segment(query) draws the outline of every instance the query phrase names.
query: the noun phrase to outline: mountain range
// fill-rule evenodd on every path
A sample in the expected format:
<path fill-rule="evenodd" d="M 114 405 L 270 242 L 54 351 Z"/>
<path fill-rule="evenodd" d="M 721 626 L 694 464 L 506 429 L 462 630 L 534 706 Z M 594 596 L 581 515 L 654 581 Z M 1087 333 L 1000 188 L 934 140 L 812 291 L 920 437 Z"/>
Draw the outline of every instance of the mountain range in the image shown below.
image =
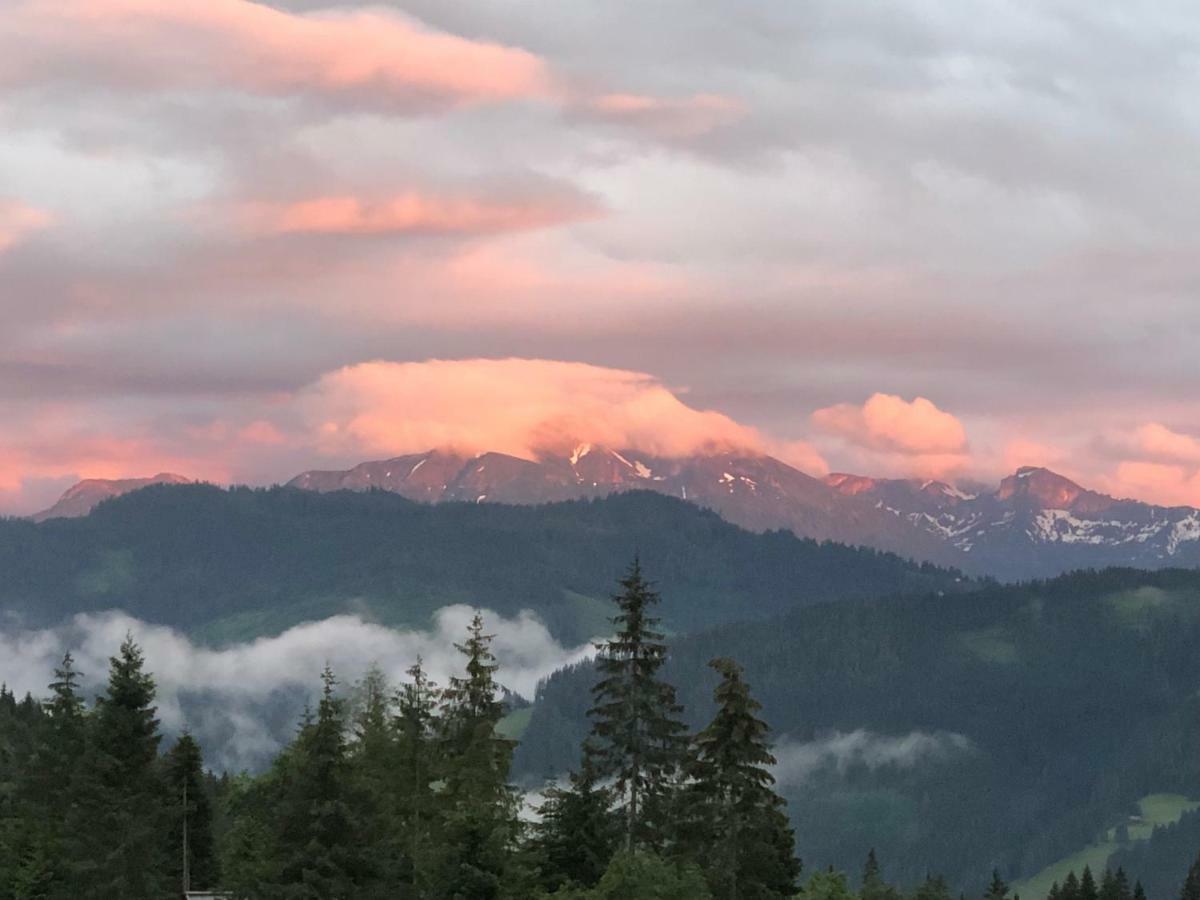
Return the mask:
<path fill-rule="evenodd" d="M 288 481 L 290 487 L 319 492 L 382 490 L 425 503 L 464 502 L 528 505 L 643 490 L 666 494 L 712 509 L 732 523 L 757 531 L 787 529 L 802 537 L 870 547 L 980 575 L 1012 580 L 1050 576 L 1076 569 L 1118 565 L 1147 568 L 1200 565 L 1200 510 L 1118 499 L 1089 490 L 1045 468 L 1024 467 L 1002 481 L 996 489 L 973 492 L 936 480 L 880 479 L 841 472 L 817 479 L 771 456 L 731 451 L 670 459 L 580 443 L 569 453 L 547 454 L 533 460 L 495 452 L 471 455 L 441 449 L 360 464 L 347 470 L 309 470 Z M 82 482 L 35 519 L 84 515 L 99 501 L 152 483 L 187 480 L 166 474 L 150 479 Z"/>

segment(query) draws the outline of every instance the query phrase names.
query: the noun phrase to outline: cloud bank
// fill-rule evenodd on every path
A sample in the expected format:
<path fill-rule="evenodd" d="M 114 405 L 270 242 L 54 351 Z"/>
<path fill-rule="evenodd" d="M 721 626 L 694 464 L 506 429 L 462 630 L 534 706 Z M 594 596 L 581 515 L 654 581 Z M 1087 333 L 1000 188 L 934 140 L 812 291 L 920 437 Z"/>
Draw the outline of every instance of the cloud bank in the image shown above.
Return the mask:
<path fill-rule="evenodd" d="M 58 629 L 0 631 L 0 679 L 16 692 L 44 696 L 55 667 L 67 650 L 73 654 L 89 699 L 104 688 L 109 659 L 129 632 L 145 652 L 147 669 L 154 674 L 158 688 L 158 712 L 165 731 L 175 735 L 187 726 L 201 739 L 209 764 L 234 770 L 261 765 L 290 737 L 305 702 L 318 694 L 320 672 L 328 662 L 346 691 L 374 663 L 397 685 L 420 654 L 432 679 L 444 687 L 452 674 L 459 674 L 461 656 L 453 645 L 462 641 L 474 609 L 460 604 L 439 609 L 429 630 L 398 630 L 367 622 L 355 616 L 339 616 L 293 627 L 279 635 L 221 648 L 201 647 L 171 628 L 149 624 L 115 611 L 99 614 L 80 614 Z M 561 646 L 531 612 L 508 618 L 484 610 L 485 621 L 500 668 L 497 681 L 519 694 L 532 699 L 537 682 L 558 668 L 581 660 L 593 652 L 590 643 L 571 648 Z"/>
<path fill-rule="evenodd" d="M 783 740 L 772 750 L 778 762 L 772 771 L 781 786 L 795 786 L 803 784 L 822 768 L 831 767 L 840 774 L 859 766 L 872 770 L 887 768 L 909 769 L 925 764 L 934 763 L 971 751 L 972 745 L 968 738 L 958 733 L 913 731 L 903 735 L 880 735 L 864 729 L 849 732 L 834 732 L 813 742 L 799 743 Z"/>

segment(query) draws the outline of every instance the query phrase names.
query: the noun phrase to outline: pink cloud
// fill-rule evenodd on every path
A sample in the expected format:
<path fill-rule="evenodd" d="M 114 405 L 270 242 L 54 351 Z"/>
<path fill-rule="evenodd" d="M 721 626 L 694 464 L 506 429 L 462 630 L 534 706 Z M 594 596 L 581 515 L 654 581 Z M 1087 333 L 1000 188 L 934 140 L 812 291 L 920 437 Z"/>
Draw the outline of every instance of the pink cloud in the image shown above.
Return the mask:
<path fill-rule="evenodd" d="M 1135 430 L 1135 448 L 1141 456 L 1154 461 L 1192 465 L 1200 465 L 1200 438 L 1174 431 L 1156 421 L 1142 425 Z"/>
<path fill-rule="evenodd" d="M 852 404 L 841 404 L 817 410 L 810 416 L 814 425 L 845 440 L 869 449 L 915 456 L 959 456 L 967 451 L 966 429 L 955 416 L 940 409 L 925 397 L 917 397 L 911 403 L 896 395 L 876 393 L 860 407 Z"/>
<path fill-rule="evenodd" d="M 1127 460 L 1119 463 L 1114 474 L 1104 482 L 1108 492 L 1120 497 L 1131 497 L 1165 505 L 1200 505 L 1200 473 L 1195 468 L 1151 462 Z"/>
<path fill-rule="evenodd" d="M 568 452 L 579 442 L 667 457 L 732 450 L 770 453 L 815 475 L 829 469 L 818 452 L 804 441 L 777 441 L 716 411 L 697 409 L 652 375 L 579 363 L 539 359 L 470 359 L 415 362 L 369 362 L 332 371 L 296 392 L 226 404 L 218 415 L 207 419 L 169 409 L 130 416 L 128 409 L 70 403 L 24 413 L 8 411 L 13 427 L 0 436 L 0 511 L 30 513 L 37 508 L 29 485 L 60 488 L 65 480 L 80 478 L 132 478 L 165 471 L 207 481 L 276 481 L 332 459 L 341 464 L 440 447 L 467 452 L 498 451 L 530 459 L 547 452 Z"/>
<path fill-rule="evenodd" d="M 378 8 L 295 14 L 245 0 L 206 0 L 196 3 L 149 0 L 24 0 L 0 14 L 0 83 L 40 78 L 71 77 L 134 88 L 222 88 L 278 96 L 306 94 L 348 98 L 372 105 L 421 107 L 548 97 L 554 92 L 544 61 L 524 50 L 434 31 L 399 13 Z"/>
<path fill-rule="evenodd" d="M 48 227 L 52 222 L 52 216 L 46 211 L 29 206 L 20 202 L 0 199 L 0 253 L 8 249 L 30 233 Z"/>
<path fill-rule="evenodd" d="M 561 451 L 580 441 L 663 456 L 679 456 L 711 449 L 764 447 L 762 435 L 722 414 L 689 407 L 660 382 L 646 374 L 577 363 L 527 359 L 473 360 L 409 363 L 372 362 L 348 367 L 328 374 L 301 395 L 300 401 L 321 448 L 329 454 L 396 454 L 443 446 L 474 453 L 490 449 L 532 459 L 544 451 Z"/>
<path fill-rule="evenodd" d="M 510 202 L 436 196 L 414 191 L 378 200 L 366 200 L 352 195 L 326 196 L 285 204 L 248 204 L 242 211 L 244 221 L 256 231 L 277 234 L 333 234 L 356 235 L 401 234 L 475 234 L 538 229 L 593 215 L 596 208 L 579 196 L 536 199 Z"/>
<path fill-rule="evenodd" d="M 579 106 L 589 116 L 603 120 L 641 129 L 666 138 L 683 138 L 699 136 L 735 122 L 745 115 L 745 105 L 737 99 L 721 95 L 701 93 L 679 98 L 661 97 L 635 93 L 605 93 L 581 101 Z"/>

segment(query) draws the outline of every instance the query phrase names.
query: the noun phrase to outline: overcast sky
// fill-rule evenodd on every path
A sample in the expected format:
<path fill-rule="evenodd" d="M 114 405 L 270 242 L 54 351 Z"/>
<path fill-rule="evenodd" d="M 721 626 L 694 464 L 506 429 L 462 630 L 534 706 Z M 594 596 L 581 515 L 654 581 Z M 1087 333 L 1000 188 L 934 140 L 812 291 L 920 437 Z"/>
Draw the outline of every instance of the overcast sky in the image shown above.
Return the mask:
<path fill-rule="evenodd" d="M 6 0 L 0 13 L 0 513 L 36 510 L 81 476 L 140 476 L 164 470 L 221 481 L 276 482 L 301 470 L 447 443 L 535 452 L 547 432 L 683 453 L 703 446 L 706 434 L 776 453 L 815 474 L 831 470 L 994 479 L 1022 464 L 1048 464 L 1099 489 L 1161 501 L 1200 503 L 1200 15 L 1192 3 L 773 0 L 395 0 L 391 3 L 132 0 Z"/>

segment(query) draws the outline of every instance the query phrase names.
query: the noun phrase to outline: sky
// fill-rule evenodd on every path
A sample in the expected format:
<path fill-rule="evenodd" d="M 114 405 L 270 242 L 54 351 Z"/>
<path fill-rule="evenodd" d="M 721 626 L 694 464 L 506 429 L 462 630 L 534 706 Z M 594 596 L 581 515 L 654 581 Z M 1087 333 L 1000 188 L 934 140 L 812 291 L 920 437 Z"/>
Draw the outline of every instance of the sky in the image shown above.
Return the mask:
<path fill-rule="evenodd" d="M 79 477 L 134 477 L 166 471 L 219 482 L 275 483 L 302 471 L 443 445 L 531 454 L 576 438 L 672 455 L 731 445 L 773 453 L 817 476 L 829 471 L 993 481 L 1022 465 L 1047 465 L 1100 490 L 1162 502 L 1200 504 L 1200 203 L 1200 17 L 1190 3 L 1165 0 L 1146 9 L 1104 0 L 1017 2 L 718 0 L 394 0 L 373 5 L 341 1 L 6 0 L 0 7 L 0 514 L 42 509 Z"/>

